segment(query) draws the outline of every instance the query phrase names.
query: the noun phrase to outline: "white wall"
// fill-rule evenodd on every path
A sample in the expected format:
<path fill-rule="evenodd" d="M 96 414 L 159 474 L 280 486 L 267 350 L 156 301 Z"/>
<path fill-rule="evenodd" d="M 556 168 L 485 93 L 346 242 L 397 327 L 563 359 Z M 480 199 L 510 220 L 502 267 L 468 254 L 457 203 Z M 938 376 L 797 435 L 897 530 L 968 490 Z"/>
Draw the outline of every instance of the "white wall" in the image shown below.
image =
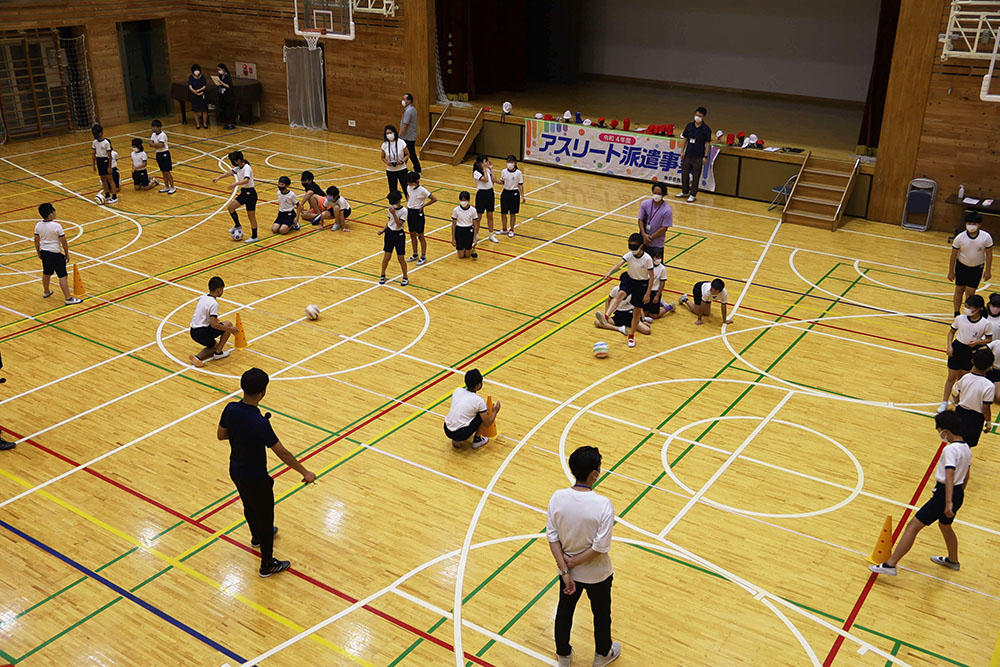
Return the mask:
<path fill-rule="evenodd" d="M 856 101 L 865 101 L 873 58 L 880 0 L 582 0 L 580 10 L 582 24 L 581 71 L 590 73 Z"/>

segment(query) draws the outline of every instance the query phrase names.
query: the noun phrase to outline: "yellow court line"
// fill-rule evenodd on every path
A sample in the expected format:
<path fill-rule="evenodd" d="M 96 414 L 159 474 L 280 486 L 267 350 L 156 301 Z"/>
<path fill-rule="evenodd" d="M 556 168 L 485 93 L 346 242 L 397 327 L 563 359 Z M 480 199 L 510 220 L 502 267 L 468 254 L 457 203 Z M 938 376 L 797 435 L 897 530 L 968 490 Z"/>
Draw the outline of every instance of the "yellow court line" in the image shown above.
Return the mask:
<path fill-rule="evenodd" d="M 1000 667 L 1000 634 L 998 637 L 994 650 L 990 663 L 990 667 Z"/>
<path fill-rule="evenodd" d="M 140 541 L 100 519 L 44 490 L 38 490 L 38 494 L 124 540 L 141 550 L 152 555 L 173 567 L 241 602 L 271 619 L 299 633 L 307 628 L 239 594 L 226 589 L 222 584 L 195 570 L 180 560 L 221 535 L 225 530 L 217 532 L 194 548 L 187 551 L 177 558 L 173 558 L 145 545 Z M 338 645 L 316 635 L 309 636 L 325 647 L 334 651 L 365 667 L 376 667 L 371 663 L 350 653 Z M 27 488 L 32 488 L 32 484 L 0 468 L 1 475 Z M 229 528 L 234 527 L 239 521 Z"/>

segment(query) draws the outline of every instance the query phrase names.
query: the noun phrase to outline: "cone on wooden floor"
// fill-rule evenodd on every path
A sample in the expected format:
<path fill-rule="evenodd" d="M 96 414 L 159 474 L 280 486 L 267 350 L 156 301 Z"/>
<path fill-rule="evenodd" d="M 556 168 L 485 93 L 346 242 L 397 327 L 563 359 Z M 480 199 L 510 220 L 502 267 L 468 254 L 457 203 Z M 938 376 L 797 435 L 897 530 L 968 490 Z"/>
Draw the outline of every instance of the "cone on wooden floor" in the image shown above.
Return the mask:
<path fill-rule="evenodd" d="M 74 262 L 73 269 L 73 296 L 77 298 L 82 298 L 86 296 L 86 291 L 84 287 L 81 275 L 76 264 Z"/>
<path fill-rule="evenodd" d="M 493 438 L 497 436 L 498 433 L 496 421 L 495 421 L 488 427 L 484 428 L 482 435 L 489 438 Z M 492 413 L 493 408 L 493 404 L 492 397 L 488 395 L 487 399 L 488 413 Z"/>
<path fill-rule="evenodd" d="M 887 561 L 891 554 L 892 550 L 892 516 L 888 515 L 885 520 L 880 535 L 872 553 L 869 555 L 868 559 L 872 564 L 879 565 Z"/>
<path fill-rule="evenodd" d="M 245 334 L 240 313 L 236 313 L 236 324 L 237 332 L 235 335 L 235 340 L 234 344 L 235 348 L 240 349 L 248 347 L 248 343 Z"/>

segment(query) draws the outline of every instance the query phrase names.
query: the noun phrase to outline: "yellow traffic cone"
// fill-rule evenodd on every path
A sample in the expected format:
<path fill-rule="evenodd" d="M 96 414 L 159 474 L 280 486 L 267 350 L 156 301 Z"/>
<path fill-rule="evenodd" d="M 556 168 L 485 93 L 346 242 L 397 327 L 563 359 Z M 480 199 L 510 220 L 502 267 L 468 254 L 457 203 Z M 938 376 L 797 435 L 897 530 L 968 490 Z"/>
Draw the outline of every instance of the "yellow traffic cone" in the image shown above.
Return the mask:
<path fill-rule="evenodd" d="M 878 565 L 884 563 L 890 557 L 892 550 L 892 515 L 887 515 L 878 540 L 871 555 L 868 558 L 869 562 Z"/>
<path fill-rule="evenodd" d="M 236 324 L 237 332 L 235 336 L 235 342 L 234 344 L 235 348 L 240 349 L 248 347 L 248 343 L 245 334 L 240 314 L 236 313 Z"/>
<path fill-rule="evenodd" d="M 73 296 L 77 298 L 82 298 L 86 296 L 86 293 L 80 273 L 76 264 L 73 264 Z"/>
<path fill-rule="evenodd" d="M 497 436 L 498 432 L 495 420 L 490 426 L 484 429 L 482 435 L 489 438 L 493 438 Z M 493 408 L 493 404 L 492 397 L 488 395 L 487 401 L 488 413 L 492 413 Z"/>

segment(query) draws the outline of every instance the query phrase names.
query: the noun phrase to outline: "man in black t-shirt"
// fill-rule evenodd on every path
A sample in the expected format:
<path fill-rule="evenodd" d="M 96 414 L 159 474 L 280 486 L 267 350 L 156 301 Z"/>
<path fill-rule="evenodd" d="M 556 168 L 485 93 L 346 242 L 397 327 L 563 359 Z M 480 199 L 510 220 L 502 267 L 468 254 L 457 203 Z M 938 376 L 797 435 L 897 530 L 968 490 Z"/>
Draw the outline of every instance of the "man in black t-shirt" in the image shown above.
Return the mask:
<path fill-rule="evenodd" d="M 688 123 L 681 136 L 685 141 L 681 169 L 681 176 L 682 192 L 677 194 L 677 198 L 687 197 L 687 202 L 695 202 L 698 190 L 702 168 L 707 163 L 710 151 L 711 129 L 703 122 L 707 112 L 704 107 L 698 107 L 695 113 L 694 122 Z"/>
<path fill-rule="evenodd" d="M 279 441 L 269 421 L 270 413 L 262 415 L 258 405 L 265 395 L 269 377 L 262 369 L 252 368 L 241 376 L 241 385 L 244 395 L 243 400 L 227 404 L 220 419 L 217 436 L 219 440 L 229 440 L 231 448 L 229 472 L 243 503 L 245 517 L 251 533 L 251 547 L 261 549 L 260 577 L 266 577 L 283 571 L 290 566 L 290 561 L 279 561 L 273 557 L 273 539 L 278 530 L 274 524 L 274 506 L 273 481 L 267 469 L 267 448 L 271 449 L 284 463 L 301 474 L 304 483 L 315 482 L 315 474 L 305 469 Z"/>

